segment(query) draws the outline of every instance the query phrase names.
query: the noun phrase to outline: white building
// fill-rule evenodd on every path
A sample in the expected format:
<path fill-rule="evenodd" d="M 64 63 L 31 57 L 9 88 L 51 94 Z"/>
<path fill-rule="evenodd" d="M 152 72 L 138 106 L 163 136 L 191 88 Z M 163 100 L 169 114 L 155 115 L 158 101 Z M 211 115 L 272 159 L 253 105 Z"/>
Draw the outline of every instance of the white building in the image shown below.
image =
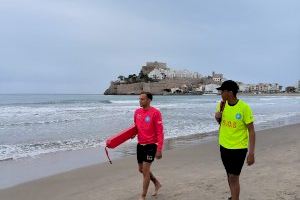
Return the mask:
<path fill-rule="evenodd" d="M 195 72 L 191 72 L 187 70 L 178 70 L 168 69 L 156 68 L 152 70 L 148 75 L 149 78 L 161 80 L 167 78 L 171 78 L 169 79 L 176 78 L 191 78 L 196 79 L 201 78 L 201 75 L 199 73 Z"/>
<path fill-rule="evenodd" d="M 254 84 L 250 84 L 250 91 L 253 92 L 257 92 L 258 90 L 258 85 Z"/>
<path fill-rule="evenodd" d="M 274 93 L 279 92 L 280 92 L 281 88 L 280 90 L 280 85 L 277 83 L 273 84 L 271 84 L 269 90 L 269 92 L 273 93 L 276 92 Z"/>
<path fill-rule="evenodd" d="M 214 84 L 207 84 L 209 85 L 205 85 L 205 90 L 204 90 L 206 94 L 218 94 L 218 90 L 216 88 L 220 87 L 220 85 Z"/>
<path fill-rule="evenodd" d="M 239 83 L 239 91 L 242 92 L 249 92 L 250 90 L 251 85 L 249 84 Z"/>
<path fill-rule="evenodd" d="M 223 74 L 218 74 L 214 72 L 212 72 L 212 78 L 214 82 L 222 82 L 223 80 Z"/>
<path fill-rule="evenodd" d="M 155 68 L 155 69 L 151 71 L 148 75 L 148 77 L 154 79 L 158 79 L 160 80 L 166 78 L 166 70 L 164 69 L 159 69 Z"/>
<path fill-rule="evenodd" d="M 179 71 L 174 70 L 175 74 L 175 77 L 178 78 L 192 78 L 197 79 L 195 78 L 200 78 L 201 76 L 199 73 L 195 72 L 191 72 L 187 70 L 177 70 Z"/>
<path fill-rule="evenodd" d="M 271 88 L 271 84 L 263 83 L 259 83 L 258 86 L 258 91 L 263 93 L 267 93 Z"/>
<path fill-rule="evenodd" d="M 205 91 L 205 86 L 203 85 L 198 86 L 200 87 L 195 88 L 196 93 L 197 92 L 201 92 Z"/>
<path fill-rule="evenodd" d="M 261 83 L 257 84 L 250 84 L 248 85 L 249 89 L 248 92 L 252 92 L 267 93 L 276 93 L 280 92 L 281 88 L 281 86 L 277 83 L 272 84 L 270 83 Z"/>

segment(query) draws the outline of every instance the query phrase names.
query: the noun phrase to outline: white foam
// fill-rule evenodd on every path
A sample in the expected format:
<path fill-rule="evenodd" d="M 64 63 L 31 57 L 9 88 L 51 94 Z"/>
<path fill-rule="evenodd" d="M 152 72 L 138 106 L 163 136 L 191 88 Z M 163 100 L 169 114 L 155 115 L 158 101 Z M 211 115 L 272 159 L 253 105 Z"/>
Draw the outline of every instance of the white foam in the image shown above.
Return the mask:
<path fill-rule="evenodd" d="M 82 140 L 76 139 L 72 139 L 74 140 L 59 141 L 30 144 L 18 144 L 4 145 L 0 145 L 0 161 L 6 160 L 13 159 L 13 160 L 23 158 L 30 157 L 34 158 L 40 155 L 62 151 L 78 150 L 87 148 L 91 148 L 103 145 L 99 139 L 86 139 Z"/>
<path fill-rule="evenodd" d="M 259 98 L 259 100 L 264 101 L 276 101 L 274 100 L 278 101 L 283 100 L 288 100 L 295 99 L 295 97 L 291 96 L 267 96 L 269 97 L 265 97 Z M 297 97 L 296 98 L 297 100 Z"/>
<path fill-rule="evenodd" d="M 43 104 L 33 106 L 27 105 L 19 106 L 1 106 L 0 119 L 0 133 L 2 136 L 10 139 L 5 141 L 20 143 L 28 142 L 25 144 L 20 144 L 0 145 L 0 160 L 11 159 L 17 159 L 25 157 L 35 157 L 44 154 L 61 151 L 67 151 L 87 148 L 99 145 L 104 145 L 103 140 L 95 139 L 69 139 L 68 136 L 81 137 L 86 133 L 86 138 L 94 138 L 99 127 L 97 123 L 101 123 L 103 118 L 106 122 L 111 121 L 124 122 L 124 118 L 133 117 L 134 110 L 139 107 L 138 100 L 126 99 L 114 97 L 113 100 L 105 100 L 105 103 L 94 102 L 67 104 L 51 104 L 47 105 Z M 213 115 L 219 98 L 197 97 L 183 97 L 160 97 L 153 101 L 153 106 L 161 110 L 163 115 L 165 131 L 165 138 L 171 138 L 185 136 L 193 134 L 210 132 L 218 129 L 218 125 L 215 121 Z M 273 97 L 245 98 L 255 113 L 255 124 L 262 127 L 268 127 L 272 128 L 272 123 L 285 122 L 281 124 L 291 123 L 300 118 L 299 97 Z M 53 138 L 54 142 L 35 143 L 35 138 L 40 127 L 39 124 L 56 124 L 50 127 L 48 132 L 44 130 L 39 133 L 45 139 Z M 92 129 L 87 133 L 83 130 L 83 134 L 68 123 L 76 122 L 76 128 L 91 122 Z M 61 135 L 42 135 L 48 134 L 61 128 L 65 127 L 68 125 L 68 134 L 63 131 Z M 100 126 L 105 127 L 106 131 L 113 130 L 115 127 L 108 123 Z M 43 128 L 49 128 L 44 125 Z"/>
<path fill-rule="evenodd" d="M 300 112 L 290 112 L 286 113 L 278 113 L 270 115 L 264 114 L 256 115 L 254 116 L 256 120 L 255 123 L 258 124 L 266 122 L 273 122 L 277 121 L 281 119 L 285 119 L 292 118 L 298 116 L 300 116 Z"/>
<path fill-rule="evenodd" d="M 160 104 L 154 104 L 155 107 L 160 108 L 179 108 L 188 109 L 205 108 L 210 106 L 215 107 L 216 105 L 216 103 L 204 103 L 198 102 L 200 103 L 196 103 L 192 102 L 194 103 L 176 103 Z"/>
<path fill-rule="evenodd" d="M 111 100 L 112 103 L 119 104 L 134 104 L 138 105 L 139 101 L 137 100 Z"/>

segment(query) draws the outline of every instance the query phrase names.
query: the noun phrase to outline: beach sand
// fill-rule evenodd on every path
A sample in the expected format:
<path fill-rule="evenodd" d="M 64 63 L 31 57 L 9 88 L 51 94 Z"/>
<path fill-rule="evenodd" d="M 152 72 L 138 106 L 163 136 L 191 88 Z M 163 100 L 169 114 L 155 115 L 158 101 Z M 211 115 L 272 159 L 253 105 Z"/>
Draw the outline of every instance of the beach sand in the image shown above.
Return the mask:
<path fill-rule="evenodd" d="M 125 158 L 113 161 L 112 165 L 105 163 L 78 169 L 33 181 L 9 188 L 0 190 L 0 200 L 101 200 L 136 200 L 142 188 L 142 175 L 138 172 L 135 156 L 130 156 Z M 256 163 L 250 167 L 245 165 L 241 174 L 241 200 L 273 200 L 277 199 L 296 200 L 300 200 L 300 143 L 300 124 L 296 124 L 257 132 L 256 159 Z M 153 184 L 150 185 L 148 199 L 167 200 L 207 200 L 226 199 L 230 196 L 225 171 L 220 160 L 218 144 L 216 138 L 213 141 L 170 150 L 164 152 L 162 160 L 155 161 L 153 165 L 153 172 L 161 182 L 163 186 L 160 191 L 158 197 L 150 197 L 154 189 Z"/>

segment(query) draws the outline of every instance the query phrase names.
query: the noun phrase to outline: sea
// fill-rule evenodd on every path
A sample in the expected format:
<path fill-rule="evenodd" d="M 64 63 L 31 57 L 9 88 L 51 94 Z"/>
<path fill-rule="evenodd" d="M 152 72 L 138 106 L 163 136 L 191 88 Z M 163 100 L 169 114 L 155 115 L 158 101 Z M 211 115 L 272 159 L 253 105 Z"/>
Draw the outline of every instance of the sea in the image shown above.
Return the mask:
<path fill-rule="evenodd" d="M 133 116 L 135 109 L 139 108 L 138 95 L 126 96 L 85 95 L 79 94 L 0 94 L 0 168 L 4 169 L 8 168 L 12 169 L 8 163 L 15 162 L 22 160 L 30 160 L 31 163 L 46 156 L 53 155 L 51 156 L 60 155 L 64 152 L 75 152 L 93 149 L 103 149 L 105 145 L 105 140 L 110 136 L 128 127 L 133 124 Z M 165 139 L 170 140 L 184 138 L 194 135 L 199 135 L 202 141 L 211 136 L 211 133 L 218 130 L 218 125 L 214 119 L 214 115 L 217 103 L 220 101 L 220 96 L 216 95 L 182 96 L 154 96 L 152 105 L 160 110 L 163 116 Z M 300 123 L 300 96 L 243 96 L 238 97 L 250 105 L 254 113 L 256 130 L 260 130 Z M 132 154 L 132 150 L 127 153 L 116 154 L 116 158 Z M 99 157 L 99 162 L 105 162 L 105 156 Z M 25 179 L 19 178 L 15 183 L 23 182 Z M 135 144 L 136 140 L 128 141 L 128 143 Z M 11 181 L 8 185 L 6 181 L 6 186 L 12 185 Z M 12 175 L 6 179 L 11 180 Z"/>

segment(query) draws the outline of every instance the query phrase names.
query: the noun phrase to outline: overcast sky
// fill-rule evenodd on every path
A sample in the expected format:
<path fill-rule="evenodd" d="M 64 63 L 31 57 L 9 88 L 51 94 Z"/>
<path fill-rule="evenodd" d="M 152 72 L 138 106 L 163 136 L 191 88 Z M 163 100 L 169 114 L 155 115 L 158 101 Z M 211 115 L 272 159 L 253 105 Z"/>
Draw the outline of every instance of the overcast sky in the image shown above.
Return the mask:
<path fill-rule="evenodd" d="M 94 0 L 0 0 L 0 93 L 103 93 L 110 83 L 120 75 L 127 75 L 139 72 L 141 65 L 148 61 L 159 61 L 168 63 L 168 66 L 177 69 L 186 69 L 207 75 L 214 71 L 222 73 L 229 79 L 237 80 L 247 83 L 270 82 L 277 82 L 285 86 L 290 85 L 295 85 L 300 78 L 300 0 L 247 0 L 243 1 L 205 0 L 186 1 L 178 0 L 157 0 L 148 1 L 112 0 L 108 1 Z"/>

